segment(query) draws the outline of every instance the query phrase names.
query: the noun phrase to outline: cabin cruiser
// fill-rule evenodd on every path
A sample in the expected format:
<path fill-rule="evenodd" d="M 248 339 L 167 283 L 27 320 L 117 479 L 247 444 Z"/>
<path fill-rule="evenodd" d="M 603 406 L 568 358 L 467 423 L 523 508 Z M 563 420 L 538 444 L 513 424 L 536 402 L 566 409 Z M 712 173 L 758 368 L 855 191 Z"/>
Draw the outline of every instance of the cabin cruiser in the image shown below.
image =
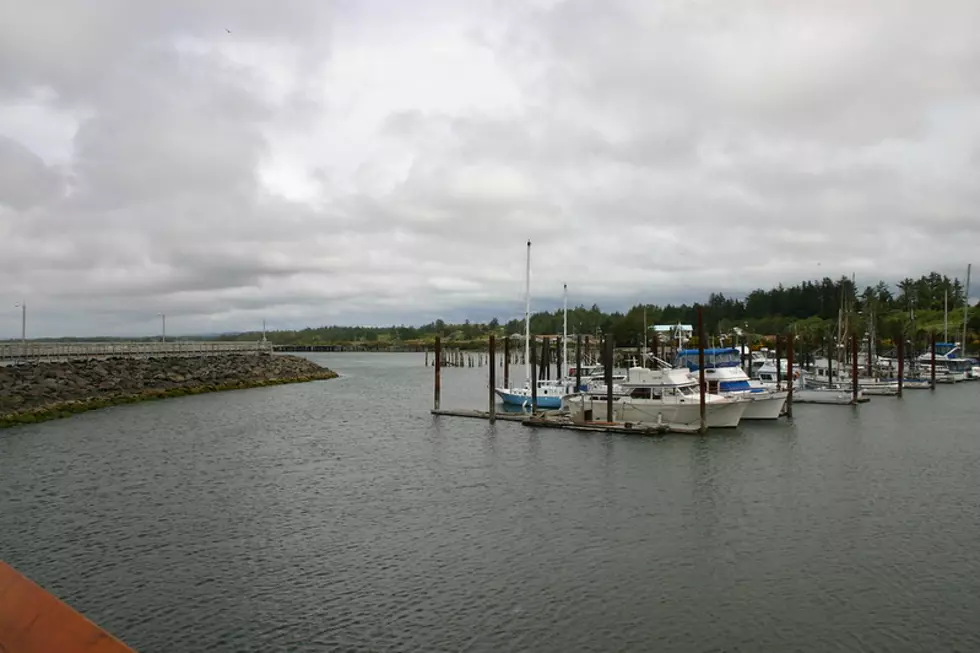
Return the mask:
<path fill-rule="evenodd" d="M 959 356 L 960 347 L 954 343 L 936 343 L 935 373 L 937 383 L 955 383 L 967 380 L 968 374 L 972 374 L 974 365 L 971 360 Z M 916 359 L 919 367 L 920 377 L 931 379 L 933 363 L 931 350 L 922 354 Z"/>
<path fill-rule="evenodd" d="M 819 358 L 813 361 L 812 369 L 805 380 L 805 387 L 813 389 L 822 389 L 829 388 L 837 390 L 845 390 L 852 387 L 853 380 L 853 367 L 823 358 Z M 898 395 L 898 380 L 874 378 L 865 376 L 858 376 L 858 388 L 868 395 Z"/>
<path fill-rule="evenodd" d="M 750 379 L 742 367 L 740 353 L 737 348 L 711 348 L 704 350 L 704 372 L 708 392 L 749 402 L 741 419 L 776 419 L 782 414 L 789 391 L 766 387 L 760 381 Z M 673 366 L 687 369 L 696 377 L 699 369 L 700 353 L 698 349 L 683 349 L 678 352 Z"/>
<path fill-rule="evenodd" d="M 697 380 L 690 374 L 689 370 L 681 368 L 651 369 L 640 367 L 631 367 L 628 371 L 626 380 L 614 386 L 613 409 L 614 421 L 647 424 L 662 423 L 691 426 L 700 424 L 700 394 Z M 707 427 L 712 428 L 728 428 L 737 426 L 750 402 L 706 392 L 705 399 Z M 591 390 L 583 393 L 566 396 L 563 402 L 573 420 L 586 418 L 587 411 L 600 416 L 605 414 L 607 394 Z"/>

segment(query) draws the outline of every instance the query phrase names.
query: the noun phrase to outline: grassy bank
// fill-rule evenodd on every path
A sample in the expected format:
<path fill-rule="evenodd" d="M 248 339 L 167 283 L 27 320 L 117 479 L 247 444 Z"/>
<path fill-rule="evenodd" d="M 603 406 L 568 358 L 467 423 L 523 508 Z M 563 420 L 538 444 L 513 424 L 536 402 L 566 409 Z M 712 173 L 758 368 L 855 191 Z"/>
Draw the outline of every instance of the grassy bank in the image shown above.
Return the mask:
<path fill-rule="evenodd" d="M 107 407 L 170 398 L 233 390 L 299 383 L 337 378 L 337 374 L 329 369 L 314 374 L 287 378 L 243 380 L 219 383 L 202 384 L 164 389 L 147 389 L 134 393 L 91 397 L 82 399 L 62 401 L 11 413 L 0 415 L 0 429 L 19 425 L 30 424 L 67 417 L 80 413 Z"/>

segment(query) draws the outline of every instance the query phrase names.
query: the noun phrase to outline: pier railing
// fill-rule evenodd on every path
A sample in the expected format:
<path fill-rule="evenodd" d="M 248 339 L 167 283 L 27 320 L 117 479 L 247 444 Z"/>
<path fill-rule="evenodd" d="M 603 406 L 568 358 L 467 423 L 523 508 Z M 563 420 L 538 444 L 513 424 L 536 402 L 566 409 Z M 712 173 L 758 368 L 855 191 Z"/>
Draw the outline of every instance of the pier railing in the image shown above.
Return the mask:
<path fill-rule="evenodd" d="M 199 356 L 272 352 L 271 343 L 259 341 L 246 342 L 184 341 L 166 342 L 46 342 L 10 343 L 0 343 L 0 361 L 13 362 L 21 361 L 82 359 L 120 357 Z"/>

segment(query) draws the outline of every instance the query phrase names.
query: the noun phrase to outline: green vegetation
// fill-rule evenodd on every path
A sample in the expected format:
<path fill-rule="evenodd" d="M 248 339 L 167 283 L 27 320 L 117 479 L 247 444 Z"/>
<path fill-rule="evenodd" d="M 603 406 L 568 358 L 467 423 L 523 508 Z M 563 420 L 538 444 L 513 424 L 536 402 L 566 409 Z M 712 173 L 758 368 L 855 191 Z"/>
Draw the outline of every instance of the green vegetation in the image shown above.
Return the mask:
<path fill-rule="evenodd" d="M 959 281 L 934 272 L 916 279 L 906 278 L 897 285 L 897 293 L 884 281 L 859 291 L 848 278 L 807 281 L 794 286 L 752 291 L 742 300 L 714 293 L 701 305 L 706 331 L 711 337 L 730 333 L 737 327 L 754 336 L 750 339 L 758 341 L 761 336 L 792 331 L 802 336 L 817 339 L 832 332 L 843 300 L 849 300 L 858 313 L 854 319 L 856 329 L 864 331 L 869 314 L 874 316 L 878 334 L 885 341 L 901 333 L 921 339 L 925 333 L 935 332 L 942 336 L 944 300 L 948 292 L 950 315 L 950 339 L 961 333 L 964 290 Z M 500 336 L 523 332 L 523 320 L 515 319 L 502 325 L 495 319 L 486 324 L 447 324 L 440 320 L 422 326 L 360 327 L 328 326 L 292 331 L 270 332 L 267 336 L 274 344 L 331 345 L 350 345 L 373 349 L 429 346 L 440 333 L 452 347 L 482 347 L 490 332 Z M 592 335 L 611 334 L 620 346 L 638 346 L 643 340 L 644 311 L 647 324 L 695 324 L 698 305 L 683 304 L 679 306 L 637 305 L 625 312 L 603 313 L 598 306 L 569 308 L 569 331 Z M 559 334 L 562 328 L 561 309 L 551 312 L 537 312 L 530 317 L 533 334 Z M 969 324 L 972 343 L 980 330 L 980 310 L 973 310 Z M 230 336 L 220 336 L 220 340 L 255 340 L 260 334 L 252 332 Z"/>
<path fill-rule="evenodd" d="M 36 423 L 70 416 L 74 414 L 107 407 L 161 399 L 240 389 L 263 387 L 336 378 L 338 374 L 325 368 L 322 373 L 302 377 L 244 380 L 215 384 L 206 384 L 166 389 L 147 389 L 137 393 L 92 397 L 86 399 L 58 402 L 44 406 L 0 416 L 0 428 Z"/>

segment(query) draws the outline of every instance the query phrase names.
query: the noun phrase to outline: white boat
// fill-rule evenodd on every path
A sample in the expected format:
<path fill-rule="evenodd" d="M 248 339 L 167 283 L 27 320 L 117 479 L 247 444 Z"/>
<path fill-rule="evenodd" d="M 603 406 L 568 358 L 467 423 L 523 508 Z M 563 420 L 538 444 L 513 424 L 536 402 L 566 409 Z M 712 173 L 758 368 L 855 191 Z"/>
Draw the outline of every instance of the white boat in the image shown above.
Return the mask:
<path fill-rule="evenodd" d="M 827 388 L 821 389 L 812 389 L 794 390 L 794 403 L 807 404 L 842 405 L 850 405 L 855 403 L 854 399 L 850 390 Z M 863 391 L 859 389 L 857 402 L 865 402 L 869 399 L 864 395 Z"/>
<path fill-rule="evenodd" d="M 619 394 L 613 398 L 614 421 L 647 424 L 665 423 L 685 427 L 700 425 L 700 395 L 697 382 L 687 369 L 648 369 L 640 367 L 633 367 L 628 369 L 627 380 L 618 385 Z M 750 402 L 725 397 L 715 394 L 705 393 L 707 427 L 712 428 L 731 428 L 737 426 Z M 606 412 L 606 394 L 590 391 L 584 393 L 567 396 L 565 402 L 572 419 L 583 419 L 586 411 L 591 411 L 593 416 L 604 419 Z"/>
<path fill-rule="evenodd" d="M 787 380 L 789 369 L 787 359 L 781 359 L 779 363 L 779 368 L 780 372 L 777 381 L 776 364 L 775 359 L 767 359 L 758 369 L 758 383 L 765 388 L 776 391 L 780 391 L 789 388 L 789 384 Z M 796 391 L 804 389 L 803 379 L 803 375 L 798 367 L 794 367 L 793 373 L 794 381 L 794 400 Z"/>
<path fill-rule="evenodd" d="M 793 396 L 793 402 L 802 404 L 851 405 L 854 401 L 850 387 L 812 386 L 808 383 L 810 373 L 794 369 Z M 759 379 L 762 384 L 774 388 L 788 388 L 786 377 L 788 370 L 787 360 L 781 361 L 780 374 L 781 381 L 777 384 L 775 361 L 769 360 L 761 367 L 759 373 Z M 864 391 L 859 387 L 857 402 L 864 402 L 868 401 Z"/>
<path fill-rule="evenodd" d="M 735 399 L 749 402 L 741 419 L 760 420 L 775 420 L 782 414 L 789 392 L 766 387 L 758 380 L 750 379 L 741 366 L 741 357 L 739 349 L 731 348 L 710 348 L 704 350 L 705 376 L 708 392 Z M 682 349 L 677 353 L 673 367 L 684 368 L 691 372 L 692 377 L 698 378 L 700 352 L 696 349 Z"/>
<path fill-rule="evenodd" d="M 966 380 L 968 371 L 972 372 L 973 364 L 971 360 L 959 356 L 960 347 L 955 343 L 936 343 L 935 371 L 937 383 L 958 383 Z M 933 363 L 931 350 L 922 354 L 916 359 L 918 364 L 920 377 L 926 379 L 931 379 Z"/>
<path fill-rule="evenodd" d="M 852 378 L 853 369 L 848 365 L 841 365 L 835 361 L 831 363 L 825 358 L 819 358 L 813 361 L 812 369 L 807 373 L 804 384 L 806 389 L 831 389 L 846 390 L 850 388 L 853 382 Z M 886 379 L 863 376 L 858 376 L 858 387 L 865 395 L 888 396 L 898 395 L 898 384 L 897 379 Z"/>
<path fill-rule="evenodd" d="M 522 387 L 504 388 L 495 388 L 494 391 L 504 404 L 519 406 L 532 409 L 538 408 L 559 409 L 562 405 L 562 398 L 572 389 L 565 380 L 547 381 L 532 379 L 530 364 L 530 261 L 531 240 L 527 241 L 525 300 L 525 370 L 526 378 L 525 383 Z M 567 291 L 566 294 L 566 327 L 563 347 L 567 341 Z M 563 356 L 563 360 L 567 360 L 567 356 Z M 532 381 L 536 386 L 532 388 Z"/>

